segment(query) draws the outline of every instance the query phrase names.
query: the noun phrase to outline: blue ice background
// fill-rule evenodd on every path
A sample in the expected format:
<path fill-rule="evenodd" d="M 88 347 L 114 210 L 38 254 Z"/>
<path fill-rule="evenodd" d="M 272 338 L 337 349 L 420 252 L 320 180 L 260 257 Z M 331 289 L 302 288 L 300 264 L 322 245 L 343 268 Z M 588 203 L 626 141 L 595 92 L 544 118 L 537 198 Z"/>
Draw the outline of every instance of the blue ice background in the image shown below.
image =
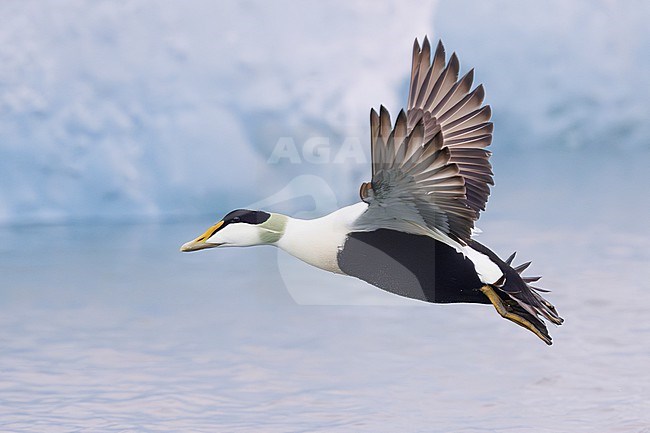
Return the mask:
<path fill-rule="evenodd" d="M 150 1 L 114 2 L 73 0 L 57 2 L 0 2 L 0 55 L 0 223 L 64 222 L 93 219 L 113 221 L 164 220 L 213 213 L 257 201 L 277 192 L 298 174 L 314 174 L 334 190 L 340 205 L 354 201 L 358 183 L 367 177 L 368 165 L 349 160 L 342 164 L 266 163 L 279 139 L 290 136 L 300 151 L 306 139 L 318 135 L 330 139 L 332 157 L 347 137 L 366 146 L 368 109 L 384 103 L 395 115 L 404 102 L 412 39 L 427 34 L 433 39 L 443 38 L 448 50 L 459 54 L 463 71 L 476 66 L 477 82 L 484 82 L 496 125 L 493 149 L 497 166 L 501 157 L 534 151 L 567 151 L 588 158 L 598 155 L 612 165 L 650 148 L 650 60 L 649 3 L 642 1 L 516 1 L 370 2 L 158 2 Z"/>

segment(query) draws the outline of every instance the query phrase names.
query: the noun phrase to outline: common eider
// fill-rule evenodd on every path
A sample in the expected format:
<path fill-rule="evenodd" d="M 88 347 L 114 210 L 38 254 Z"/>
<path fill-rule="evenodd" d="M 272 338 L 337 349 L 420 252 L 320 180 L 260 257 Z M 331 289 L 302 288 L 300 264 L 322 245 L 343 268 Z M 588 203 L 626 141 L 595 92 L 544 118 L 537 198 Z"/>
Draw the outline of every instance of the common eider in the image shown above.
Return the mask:
<path fill-rule="evenodd" d="M 273 245 L 317 268 L 358 278 L 380 288 L 398 295 L 433 303 L 465 303 L 492 304 L 501 316 L 531 331 L 550 346 L 552 342 L 543 318 L 559 326 L 563 321 L 553 305 L 541 296 L 542 289 L 530 286 L 540 278 L 520 275 L 531 262 L 512 267 L 513 255 L 505 260 L 472 238 L 475 221 L 485 207 L 493 180 L 487 147 L 491 144 L 493 128 L 490 105 L 483 105 L 484 91 L 482 84 L 472 89 L 473 69 L 459 79 L 459 60 L 454 52 L 447 62 L 443 45 L 439 41 L 431 60 L 429 40 L 425 36 L 421 48 L 416 38 L 413 49 L 411 77 L 406 111 L 401 110 L 393 124 L 387 109 L 381 106 L 378 113 L 372 108 L 370 116 L 372 177 L 359 188 L 361 201 L 319 218 L 309 220 L 299 219 L 276 213 L 244 209 L 232 211 L 197 238 L 183 245 L 180 250 L 186 252 L 217 247 L 238 247 L 258 245 Z"/>

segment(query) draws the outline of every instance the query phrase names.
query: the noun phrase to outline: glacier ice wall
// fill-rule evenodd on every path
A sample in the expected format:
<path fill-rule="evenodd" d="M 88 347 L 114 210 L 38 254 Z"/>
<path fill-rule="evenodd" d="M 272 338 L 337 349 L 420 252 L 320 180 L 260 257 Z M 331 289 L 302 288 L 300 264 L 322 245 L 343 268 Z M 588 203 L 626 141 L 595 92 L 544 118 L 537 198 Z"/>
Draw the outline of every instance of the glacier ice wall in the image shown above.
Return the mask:
<path fill-rule="evenodd" d="M 319 136 L 340 144 L 340 137 L 365 135 L 369 107 L 380 102 L 396 107 L 413 37 L 430 31 L 434 5 L 415 1 L 380 4 L 373 2 L 210 1 L 162 2 L 148 0 L 125 2 L 69 0 L 58 2 L 0 2 L 0 139 L 0 222 L 11 223 L 89 219 L 155 218 L 211 212 L 244 205 L 280 188 L 293 174 L 316 172 L 332 183 L 350 174 L 341 163 L 335 170 L 321 159 L 314 169 L 282 157 L 274 167 L 266 163 L 281 137 L 290 138 L 298 152 L 307 137 Z"/>
<path fill-rule="evenodd" d="M 645 2 L 579 1 L 521 2 L 421 1 L 387 2 L 193 1 L 187 2 L 66 0 L 58 2 L 0 2 L 0 54 L 0 223 L 23 223 L 99 219 L 156 219 L 221 211 L 259 201 L 292 184 L 291 179 L 317 179 L 312 184 L 299 183 L 297 194 L 328 193 L 344 203 L 355 199 L 358 184 L 369 172 L 365 161 L 368 109 L 383 102 L 394 114 L 402 107 L 409 68 L 411 42 L 417 36 L 443 37 L 449 50 L 458 51 L 463 66 L 477 66 L 477 78 L 485 83 L 497 124 L 496 149 L 539 147 L 545 145 L 591 150 L 648 148 L 648 45 L 650 33 L 646 29 L 650 9 Z"/>
<path fill-rule="evenodd" d="M 495 127 L 495 145 L 520 149 L 545 148 L 578 149 L 586 152 L 635 151 L 650 149 L 650 42 L 650 3 L 640 0 L 624 2 L 611 0 L 574 0 L 522 1 L 500 0 L 485 2 L 466 0 L 449 0 L 440 3 L 434 22 L 436 33 L 443 36 L 447 44 L 459 53 L 461 63 L 473 65 L 477 70 L 477 78 L 486 84 L 487 98 L 493 108 Z"/>

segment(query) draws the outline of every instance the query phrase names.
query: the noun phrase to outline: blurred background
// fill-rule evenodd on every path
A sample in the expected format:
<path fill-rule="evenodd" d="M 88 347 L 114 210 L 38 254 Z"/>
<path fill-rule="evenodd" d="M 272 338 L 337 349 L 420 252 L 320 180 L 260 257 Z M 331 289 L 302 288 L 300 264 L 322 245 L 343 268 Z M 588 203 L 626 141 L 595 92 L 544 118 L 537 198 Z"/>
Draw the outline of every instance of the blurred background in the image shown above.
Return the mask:
<path fill-rule="evenodd" d="M 650 399 L 647 368 L 650 357 L 650 227 L 650 170 L 650 3 L 640 0 L 348 1 L 0 1 L 0 431 L 265 431 L 648 432 Z M 503 257 L 518 249 L 517 263 L 533 259 L 531 274 L 540 274 L 566 324 L 550 330 L 556 342 L 549 349 L 529 333 L 500 318 L 488 305 L 433 306 L 398 298 L 355 280 L 315 270 L 269 247 L 181 255 L 177 249 L 231 209 L 251 206 L 311 217 L 357 201 L 359 183 L 368 179 L 368 113 L 383 103 L 395 116 L 406 100 L 413 40 L 427 35 L 459 55 L 462 74 L 473 67 L 493 109 L 495 187 L 479 226 L 484 232 L 479 239 Z"/>
<path fill-rule="evenodd" d="M 0 39 L 0 222 L 14 224 L 87 220 L 163 220 L 229 210 L 274 194 L 300 173 L 320 176 L 335 190 L 340 201 L 348 203 L 357 198 L 357 185 L 368 176 L 368 168 L 358 151 L 367 152 L 369 108 L 385 104 L 395 115 L 404 104 L 410 70 L 410 55 L 413 38 L 443 39 L 448 52 L 457 51 L 463 71 L 476 67 L 476 82 L 485 84 L 496 127 L 493 148 L 495 158 L 517 152 L 561 150 L 589 158 L 606 153 L 608 164 L 617 164 L 621 155 L 647 152 L 650 147 L 650 88 L 644 81 L 650 74 L 650 32 L 646 31 L 650 8 L 645 1 L 490 1 L 390 2 L 379 4 L 363 2 L 168 2 L 132 1 L 116 2 L 76 1 L 54 2 L 1 2 L 0 13 L 4 16 Z M 312 152 L 321 157 L 304 158 L 309 137 L 324 137 Z M 291 142 L 298 152 L 286 152 L 269 164 L 274 148 L 293 150 Z"/>

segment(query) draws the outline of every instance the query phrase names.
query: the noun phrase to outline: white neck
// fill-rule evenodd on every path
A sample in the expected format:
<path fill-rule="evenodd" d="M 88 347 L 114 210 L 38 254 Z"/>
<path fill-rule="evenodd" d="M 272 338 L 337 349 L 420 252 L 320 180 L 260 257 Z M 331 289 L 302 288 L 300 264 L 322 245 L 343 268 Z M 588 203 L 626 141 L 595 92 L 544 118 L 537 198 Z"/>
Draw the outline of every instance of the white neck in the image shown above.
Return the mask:
<path fill-rule="evenodd" d="M 364 201 L 341 209 L 322 217 L 309 220 L 298 219 L 289 217 L 282 237 L 274 244 L 282 249 L 297 258 L 307 263 L 322 269 L 337 273 L 342 273 L 337 262 L 337 255 L 353 225 L 354 221 L 366 210 L 368 205 Z"/>

